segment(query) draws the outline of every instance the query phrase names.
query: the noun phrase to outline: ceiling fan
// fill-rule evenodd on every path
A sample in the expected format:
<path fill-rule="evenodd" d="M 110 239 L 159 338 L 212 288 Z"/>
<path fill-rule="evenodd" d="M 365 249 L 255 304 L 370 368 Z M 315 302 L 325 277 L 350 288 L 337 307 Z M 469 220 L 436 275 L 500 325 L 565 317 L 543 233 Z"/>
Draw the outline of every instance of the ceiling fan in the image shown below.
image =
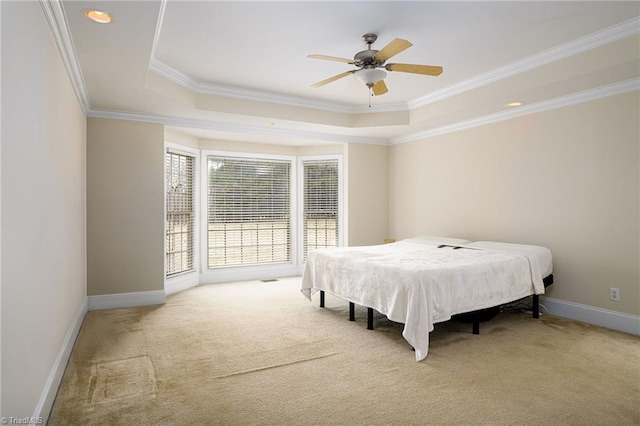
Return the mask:
<path fill-rule="evenodd" d="M 311 87 L 320 87 L 337 80 L 352 74 L 363 83 L 377 96 L 387 93 L 388 89 L 384 81 L 387 74 L 382 68 L 388 71 L 392 71 L 437 76 L 442 73 L 443 68 L 439 66 L 394 63 L 384 64 L 388 59 L 412 46 L 412 43 L 406 40 L 396 38 L 380 50 L 375 50 L 370 47 L 377 40 L 377 35 L 372 33 L 366 33 L 362 38 L 369 48 L 359 52 L 354 56 L 353 60 L 344 58 L 316 54 L 308 55 L 308 58 L 337 61 L 355 65 L 359 69 L 347 71 L 316 83 Z"/>

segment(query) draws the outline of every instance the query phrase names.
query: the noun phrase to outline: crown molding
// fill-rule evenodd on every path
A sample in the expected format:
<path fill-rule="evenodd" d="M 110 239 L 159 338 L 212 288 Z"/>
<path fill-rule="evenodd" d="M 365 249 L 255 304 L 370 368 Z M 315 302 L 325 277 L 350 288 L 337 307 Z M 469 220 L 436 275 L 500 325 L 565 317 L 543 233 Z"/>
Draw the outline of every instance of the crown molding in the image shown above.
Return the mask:
<path fill-rule="evenodd" d="M 82 110 L 87 116 L 152 122 L 178 126 L 217 130 L 238 133 L 290 137 L 327 142 L 346 143 L 358 143 L 384 145 L 404 143 L 530 114 L 640 89 L 640 79 L 637 78 L 509 110 L 391 139 L 353 136 L 310 131 L 279 129 L 196 119 L 188 119 L 130 112 L 91 109 L 88 92 L 79 63 L 61 0 L 39 0 Z M 149 69 L 190 90 L 200 93 L 233 97 L 255 101 L 259 101 L 352 114 L 403 111 L 409 110 L 456 95 L 570 56 L 640 33 L 640 16 L 608 28 L 577 39 L 503 67 L 413 100 L 407 103 L 355 107 L 347 105 L 205 83 L 197 81 L 157 60 L 153 56 L 160 34 L 167 0 L 162 0 L 149 65 Z"/>
<path fill-rule="evenodd" d="M 412 100 L 407 103 L 410 110 L 474 89 L 487 85 L 562 59 L 602 46 L 640 33 L 640 17 L 636 17 L 610 27 L 560 45 L 510 64 L 442 89 Z"/>
<path fill-rule="evenodd" d="M 155 56 L 155 53 L 159 40 L 165 14 L 167 2 L 167 0 L 161 0 L 160 5 L 159 12 L 154 35 L 149 61 L 151 62 Z"/>
<path fill-rule="evenodd" d="M 90 107 L 90 103 L 88 93 L 76 53 L 75 48 L 64 10 L 60 0 L 40 0 L 41 6 L 51 29 L 63 62 L 69 76 L 71 84 L 78 99 L 82 111 L 86 114 Z"/>
<path fill-rule="evenodd" d="M 351 106 L 329 102 L 325 102 L 290 96 L 201 82 L 175 69 L 152 57 L 149 65 L 149 69 L 170 80 L 188 89 L 199 93 L 237 98 L 300 107 L 319 109 L 333 112 L 354 114 L 359 113 L 390 112 L 412 110 L 431 103 L 439 101 L 458 94 L 484 86 L 568 57 L 590 50 L 639 33 L 640 29 L 640 17 L 636 17 L 610 27 L 571 41 L 510 64 L 412 100 L 406 103 L 400 103 L 381 105 L 376 105 L 371 108 L 364 106 Z M 153 52 L 160 33 L 162 22 L 161 16 L 156 31 Z"/>
<path fill-rule="evenodd" d="M 392 145 L 400 144 L 458 131 L 526 115 L 550 110 L 594 100 L 605 97 L 621 94 L 633 91 L 640 90 L 640 78 L 632 79 L 599 87 L 594 89 L 586 90 L 521 107 L 451 124 L 420 132 L 392 139 L 390 143 Z"/>
<path fill-rule="evenodd" d="M 107 110 L 94 110 L 87 111 L 87 117 L 119 119 L 163 124 L 172 126 L 203 129 L 215 130 L 239 134 L 248 134 L 266 136 L 277 136 L 288 137 L 323 142 L 348 143 L 355 143 L 381 145 L 388 145 L 389 141 L 385 139 L 328 133 L 309 131 L 273 128 L 217 121 L 163 116 L 159 115 Z"/>
<path fill-rule="evenodd" d="M 268 92 L 240 88 L 210 83 L 205 83 L 195 79 L 175 69 L 152 57 L 149 63 L 150 70 L 185 88 L 201 94 L 230 97 L 258 102 L 272 103 L 289 106 L 318 109 L 332 112 L 353 114 L 360 113 L 394 112 L 407 110 L 407 104 L 399 103 L 367 106 L 350 106 L 336 103 L 319 101 L 300 97 L 284 95 Z"/>
<path fill-rule="evenodd" d="M 356 143 L 380 145 L 395 145 L 429 138 L 435 136 L 454 132 L 527 115 L 573 105 L 620 94 L 640 90 L 640 77 L 624 81 L 551 99 L 533 104 L 475 118 L 407 135 L 389 140 L 381 138 L 362 137 L 318 132 L 273 128 L 207 120 L 182 118 L 139 113 L 105 110 L 91 110 L 87 112 L 88 117 L 119 119 L 155 123 L 181 127 L 215 130 L 239 134 L 249 134 L 265 136 L 281 136 L 316 141 L 342 143 Z"/>

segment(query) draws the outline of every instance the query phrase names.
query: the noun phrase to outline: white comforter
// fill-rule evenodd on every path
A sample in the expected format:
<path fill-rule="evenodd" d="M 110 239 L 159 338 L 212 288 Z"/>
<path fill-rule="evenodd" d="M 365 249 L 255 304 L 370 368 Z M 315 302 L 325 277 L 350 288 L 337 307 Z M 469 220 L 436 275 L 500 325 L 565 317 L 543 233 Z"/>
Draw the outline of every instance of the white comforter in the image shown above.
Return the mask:
<path fill-rule="evenodd" d="M 427 357 L 429 342 L 429 334 L 434 328 L 435 323 L 449 320 L 452 315 L 491 307 L 517 300 L 532 294 L 544 294 L 544 285 L 537 259 L 530 255 L 490 249 L 441 247 L 435 244 L 406 240 L 390 244 L 315 250 L 309 253 L 302 280 L 302 292 L 310 301 L 312 294 L 320 290 L 365 307 L 370 307 L 387 316 L 390 320 L 404 324 L 403 336 L 414 348 L 417 361 Z"/>

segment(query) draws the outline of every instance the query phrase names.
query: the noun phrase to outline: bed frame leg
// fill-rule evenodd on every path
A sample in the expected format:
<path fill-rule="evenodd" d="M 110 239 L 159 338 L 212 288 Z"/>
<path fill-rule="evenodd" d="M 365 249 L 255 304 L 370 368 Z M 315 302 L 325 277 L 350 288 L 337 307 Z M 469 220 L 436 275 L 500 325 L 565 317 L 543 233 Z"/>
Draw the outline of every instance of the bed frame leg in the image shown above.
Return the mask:
<path fill-rule="evenodd" d="M 475 335 L 479 335 L 480 331 L 479 332 L 480 326 L 480 313 L 479 311 L 475 313 L 473 320 L 473 328 L 472 333 Z"/>
<path fill-rule="evenodd" d="M 349 302 L 349 321 L 355 321 L 355 305 L 353 302 Z"/>
<path fill-rule="evenodd" d="M 369 330 L 373 330 L 373 308 L 368 308 L 368 314 L 367 329 Z"/>
<path fill-rule="evenodd" d="M 538 319 L 539 317 L 539 295 L 535 294 L 534 296 L 533 294 L 533 306 L 532 308 L 533 318 Z"/>
<path fill-rule="evenodd" d="M 320 307 L 323 308 L 325 307 L 325 292 L 321 290 L 320 293 Z"/>

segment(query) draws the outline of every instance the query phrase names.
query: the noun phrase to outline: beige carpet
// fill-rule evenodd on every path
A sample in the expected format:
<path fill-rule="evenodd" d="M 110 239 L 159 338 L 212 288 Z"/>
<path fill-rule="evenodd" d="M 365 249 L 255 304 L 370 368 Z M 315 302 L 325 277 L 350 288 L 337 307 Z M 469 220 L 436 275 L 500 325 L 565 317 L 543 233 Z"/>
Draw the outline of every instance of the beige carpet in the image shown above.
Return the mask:
<path fill-rule="evenodd" d="M 413 351 L 401 336 L 402 327 L 377 314 L 374 331 L 366 331 L 366 310 L 358 307 L 356 323 L 348 321 L 348 303 L 328 296 L 326 310 L 306 301 L 299 291 L 299 277 L 266 283 L 256 282 L 202 286 L 170 296 L 165 306 L 88 312 L 80 332 L 48 422 L 52 425 L 411 425 L 640 425 L 640 338 L 547 315 L 533 321 L 529 315 L 503 312 L 489 322 L 482 322 L 480 336 L 471 335 L 470 324 L 455 322 L 439 323 L 431 334 L 430 353 L 424 361 L 416 363 Z"/>

